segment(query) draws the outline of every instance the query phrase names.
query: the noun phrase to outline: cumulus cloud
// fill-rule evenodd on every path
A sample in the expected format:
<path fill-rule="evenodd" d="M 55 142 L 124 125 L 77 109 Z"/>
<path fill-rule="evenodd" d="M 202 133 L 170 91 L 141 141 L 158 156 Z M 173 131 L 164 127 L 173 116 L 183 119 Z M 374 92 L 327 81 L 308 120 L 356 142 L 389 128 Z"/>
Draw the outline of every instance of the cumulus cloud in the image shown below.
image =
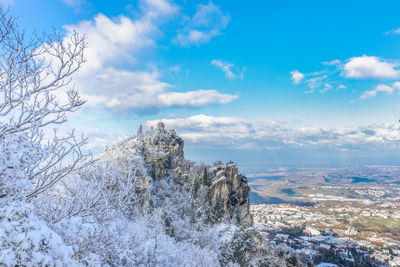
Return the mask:
<path fill-rule="evenodd" d="M 160 74 L 156 69 L 151 72 L 139 71 L 134 72 L 117 70 L 110 68 L 103 71 L 94 79 L 78 79 L 77 84 L 86 90 L 82 94 L 83 98 L 89 99 L 87 106 L 92 107 L 102 104 L 114 111 L 121 111 L 134 110 L 140 113 L 153 113 L 159 109 L 171 107 L 199 107 L 214 104 L 223 104 L 228 103 L 238 98 L 237 95 L 224 94 L 214 90 L 199 90 L 183 92 L 173 92 L 168 90 L 171 86 L 170 84 L 160 81 Z"/>
<path fill-rule="evenodd" d="M 338 59 L 321 63 L 326 67 L 321 71 L 306 73 L 301 73 L 296 70 L 291 72 L 293 83 L 298 84 L 304 80 L 309 89 L 305 93 L 307 94 L 314 93 L 318 88 L 320 93 L 324 93 L 334 88 L 337 90 L 345 89 L 349 86 L 346 85 L 346 79 L 371 80 L 382 80 L 395 79 L 400 77 L 400 73 L 399 64 L 396 62 L 373 56 L 364 55 L 359 57 L 353 57 L 342 61 Z M 380 92 L 391 94 L 398 89 L 396 85 L 390 86 L 380 84 L 373 90 L 364 91 L 360 97 L 362 99 L 374 97 Z"/>
<path fill-rule="evenodd" d="M 211 61 L 211 64 L 219 68 L 225 73 L 225 77 L 229 79 L 234 79 L 238 78 L 242 79 L 243 78 L 245 69 L 243 69 L 242 73 L 239 75 L 235 74 L 231 69 L 235 66 L 234 65 L 233 63 L 230 63 L 215 59 Z"/>
<path fill-rule="evenodd" d="M 88 100 L 87 106 L 92 107 L 101 104 L 115 111 L 131 111 L 153 113 L 163 108 L 172 107 L 198 107 L 213 104 L 222 104 L 230 102 L 237 98 L 237 95 L 224 94 L 214 90 L 198 90 L 182 92 L 174 92 L 172 85 L 162 81 L 162 72 L 155 66 L 146 66 L 142 57 L 144 50 L 157 48 L 156 40 L 161 34 L 158 26 L 178 12 L 178 7 L 165 0 L 142 0 L 140 4 L 140 12 L 135 20 L 125 16 L 119 16 L 113 20 L 102 14 L 97 15 L 93 20 L 83 21 L 75 25 L 64 26 L 67 32 L 67 38 L 72 34 L 74 30 L 87 36 L 88 45 L 85 54 L 87 61 L 80 72 L 75 76 L 76 88 L 81 94 L 84 99 Z M 179 70 L 176 66 L 172 70 Z"/>
<path fill-rule="evenodd" d="M 221 34 L 221 31 L 226 28 L 230 20 L 230 16 L 227 14 L 225 14 L 217 7 L 211 2 L 206 5 L 198 4 L 197 10 L 193 17 L 188 19 L 186 24 L 184 28 L 180 31 L 174 40 L 174 44 L 175 43 L 182 46 L 199 45 L 205 43 L 207 43 L 214 37 Z"/>
<path fill-rule="evenodd" d="M 343 75 L 348 78 L 365 79 L 393 79 L 399 77 L 400 71 L 396 69 L 397 64 L 391 63 L 384 60 L 378 57 L 364 55 L 360 57 L 352 57 L 344 64 L 343 69 Z"/>
<path fill-rule="evenodd" d="M 290 72 L 291 76 L 291 78 L 294 84 L 299 84 L 305 77 L 305 75 L 297 70 L 295 70 Z"/>
<path fill-rule="evenodd" d="M 208 140 L 213 143 L 220 138 L 224 138 L 229 143 L 234 140 L 248 137 L 251 132 L 251 123 L 241 118 L 229 117 L 216 117 L 200 114 L 189 117 L 181 118 L 165 119 L 161 120 L 166 124 L 167 127 L 177 130 L 184 139 L 194 143 L 207 141 Z M 148 127 L 156 125 L 160 120 L 152 120 L 145 123 Z"/>
<path fill-rule="evenodd" d="M 85 57 L 87 61 L 81 73 L 90 73 L 101 69 L 107 66 L 123 61 L 130 63 L 137 63 L 137 58 L 144 49 L 154 46 L 154 39 L 157 32 L 157 20 L 153 17 L 152 12 L 156 12 L 156 9 L 148 14 L 144 13 L 142 17 L 136 21 L 124 16 L 120 16 L 113 20 L 102 14 L 97 15 L 92 21 L 83 21 L 75 25 L 68 25 L 64 27 L 70 36 L 74 30 L 87 36 L 88 47 L 85 51 Z"/>
<path fill-rule="evenodd" d="M 376 89 L 364 91 L 360 97 L 362 99 L 370 98 L 374 97 L 379 93 L 384 93 L 390 95 L 394 93 L 396 91 L 400 92 L 400 82 L 395 82 L 390 86 L 383 84 L 379 84 L 374 88 Z"/>
<path fill-rule="evenodd" d="M 286 123 L 266 120 L 254 121 L 249 121 L 241 118 L 233 117 L 215 117 L 201 114 L 184 118 L 162 119 L 166 126 L 177 130 L 186 141 L 204 146 L 222 146 L 232 149 L 250 149 L 269 150 L 273 149 L 323 147 L 338 149 L 360 149 L 360 147 L 371 149 L 381 148 L 385 146 L 398 149 L 400 140 L 400 125 L 394 124 L 371 125 L 344 129 L 336 128 L 300 127 L 294 127 Z M 147 126 L 155 126 L 159 120 L 153 120 L 146 123 Z"/>

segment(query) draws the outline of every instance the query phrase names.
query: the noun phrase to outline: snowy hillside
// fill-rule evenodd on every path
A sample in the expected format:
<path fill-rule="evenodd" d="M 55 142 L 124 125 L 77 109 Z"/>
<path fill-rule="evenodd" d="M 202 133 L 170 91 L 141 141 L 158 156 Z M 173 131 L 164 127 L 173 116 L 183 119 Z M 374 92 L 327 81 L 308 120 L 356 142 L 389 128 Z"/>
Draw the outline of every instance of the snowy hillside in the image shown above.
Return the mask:
<path fill-rule="evenodd" d="M 252 219 L 249 212 L 248 187 L 246 178 L 237 172 L 237 167 L 231 163 L 226 165 L 219 162 L 210 167 L 185 160 L 183 152 L 183 141 L 173 130 L 167 131 L 161 122 L 155 129 L 151 129 L 144 134 L 140 131 L 135 136 L 107 149 L 99 155 L 95 163 L 67 177 L 51 190 L 34 199 L 33 206 L 22 199 L 13 199 L 5 198 L 7 202 L 1 210 L 1 223 L 0 239 L 2 247 L 0 261 L 8 266 L 16 264 L 25 265 L 51 265 L 59 263 L 64 266 L 78 265 L 101 266 L 105 265 L 120 266 L 287 266 L 288 262 L 282 257 L 278 257 L 261 236 L 252 227 Z"/>

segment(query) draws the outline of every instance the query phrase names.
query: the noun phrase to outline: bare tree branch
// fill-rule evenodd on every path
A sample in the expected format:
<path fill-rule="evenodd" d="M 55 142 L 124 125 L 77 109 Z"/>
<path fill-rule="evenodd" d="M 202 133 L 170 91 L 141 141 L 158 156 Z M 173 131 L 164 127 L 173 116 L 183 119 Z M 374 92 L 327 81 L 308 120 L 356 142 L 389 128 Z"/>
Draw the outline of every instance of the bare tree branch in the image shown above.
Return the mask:
<path fill-rule="evenodd" d="M 34 165 L 27 167 L 24 171 L 27 177 L 34 185 L 33 191 L 27 195 L 28 200 L 45 191 L 73 171 L 77 171 L 88 166 L 90 154 L 82 152 L 82 147 L 88 140 L 82 136 L 78 138 L 74 131 L 61 138 L 54 130 L 54 137 L 45 144 L 43 128 L 66 122 L 68 113 L 77 111 L 85 102 L 80 97 L 77 91 L 72 88 L 72 75 L 77 72 L 85 61 L 83 52 L 87 45 L 85 36 L 82 36 L 75 32 L 66 38 L 62 37 L 60 33 L 54 30 L 52 34 L 35 35 L 34 39 L 28 40 L 25 36 L 24 32 L 19 30 L 16 19 L 0 8 L 0 138 L 10 134 L 25 134 L 33 145 L 38 145 L 39 157 Z M 61 101 L 56 95 L 65 92 L 66 98 Z"/>

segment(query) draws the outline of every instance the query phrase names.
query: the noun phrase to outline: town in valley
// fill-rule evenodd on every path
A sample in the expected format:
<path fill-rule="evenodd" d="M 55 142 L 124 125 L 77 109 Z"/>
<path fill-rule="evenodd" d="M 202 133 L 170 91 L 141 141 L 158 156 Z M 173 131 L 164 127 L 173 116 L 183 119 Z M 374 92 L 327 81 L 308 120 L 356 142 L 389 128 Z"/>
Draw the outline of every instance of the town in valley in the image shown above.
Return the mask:
<path fill-rule="evenodd" d="M 314 265 L 341 266 L 400 266 L 400 167 L 394 166 L 366 166 L 354 168 L 349 167 L 335 168 L 290 168 L 247 170 L 247 174 L 251 188 L 251 209 L 256 227 L 261 231 L 271 245 L 282 253 L 294 253 Z"/>

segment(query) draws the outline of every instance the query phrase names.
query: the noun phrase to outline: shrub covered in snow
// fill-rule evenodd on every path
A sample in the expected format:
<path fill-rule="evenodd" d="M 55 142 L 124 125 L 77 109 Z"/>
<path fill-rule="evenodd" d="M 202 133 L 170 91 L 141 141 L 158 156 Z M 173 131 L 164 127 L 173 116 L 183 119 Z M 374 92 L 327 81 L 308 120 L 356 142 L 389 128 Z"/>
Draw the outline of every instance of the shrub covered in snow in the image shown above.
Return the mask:
<path fill-rule="evenodd" d="M 2 96 L 0 100 L 0 265 L 11 266 L 73 266 L 79 264 L 72 259 L 73 251 L 71 247 L 66 245 L 58 234 L 49 228 L 47 224 L 35 214 L 33 204 L 26 202 L 53 186 L 58 181 L 76 169 L 86 166 L 77 164 L 86 156 L 80 152 L 80 147 L 85 141 L 80 141 L 72 134 L 61 138 L 55 134 L 48 142 L 44 141 L 43 127 L 64 122 L 66 112 L 73 111 L 83 103 L 74 91 L 68 92 L 68 101 L 63 104 L 57 101 L 52 91 L 69 85 L 69 76 L 77 70 L 83 61 L 82 52 L 85 45 L 84 39 L 75 34 L 68 45 L 55 35 L 46 41 L 38 40 L 30 42 L 24 39 L 24 34 L 18 29 L 14 19 L 0 8 L 0 90 Z M 54 61 L 46 63 L 43 57 L 47 54 L 54 56 Z"/>
<path fill-rule="evenodd" d="M 6 204 L 0 202 L 0 263 L 10 266 L 79 266 L 79 264 L 72 259 L 73 252 L 72 247 L 65 245 L 61 237 L 47 226 L 45 222 L 34 215 L 32 205 L 21 201 L 14 201 Z"/>
<path fill-rule="evenodd" d="M 79 265 L 71 258 L 73 254 L 72 248 L 64 243 L 60 236 L 48 227 L 46 223 L 35 215 L 33 205 L 25 201 L 26 197 L 26 193 L 32 190 L 32 182 L 25 177 L 24 170 L 31 165 L 37 156 L 37 150 L 27 138 L 22 134 L 7 134 L 0 137 L 0 176 L 0 190 L 1 194 L 0 199 L 0 263 L 10 266 L 35 266 L 56 265 L 61 266 L 66 265 L 70 266 Z"/>

